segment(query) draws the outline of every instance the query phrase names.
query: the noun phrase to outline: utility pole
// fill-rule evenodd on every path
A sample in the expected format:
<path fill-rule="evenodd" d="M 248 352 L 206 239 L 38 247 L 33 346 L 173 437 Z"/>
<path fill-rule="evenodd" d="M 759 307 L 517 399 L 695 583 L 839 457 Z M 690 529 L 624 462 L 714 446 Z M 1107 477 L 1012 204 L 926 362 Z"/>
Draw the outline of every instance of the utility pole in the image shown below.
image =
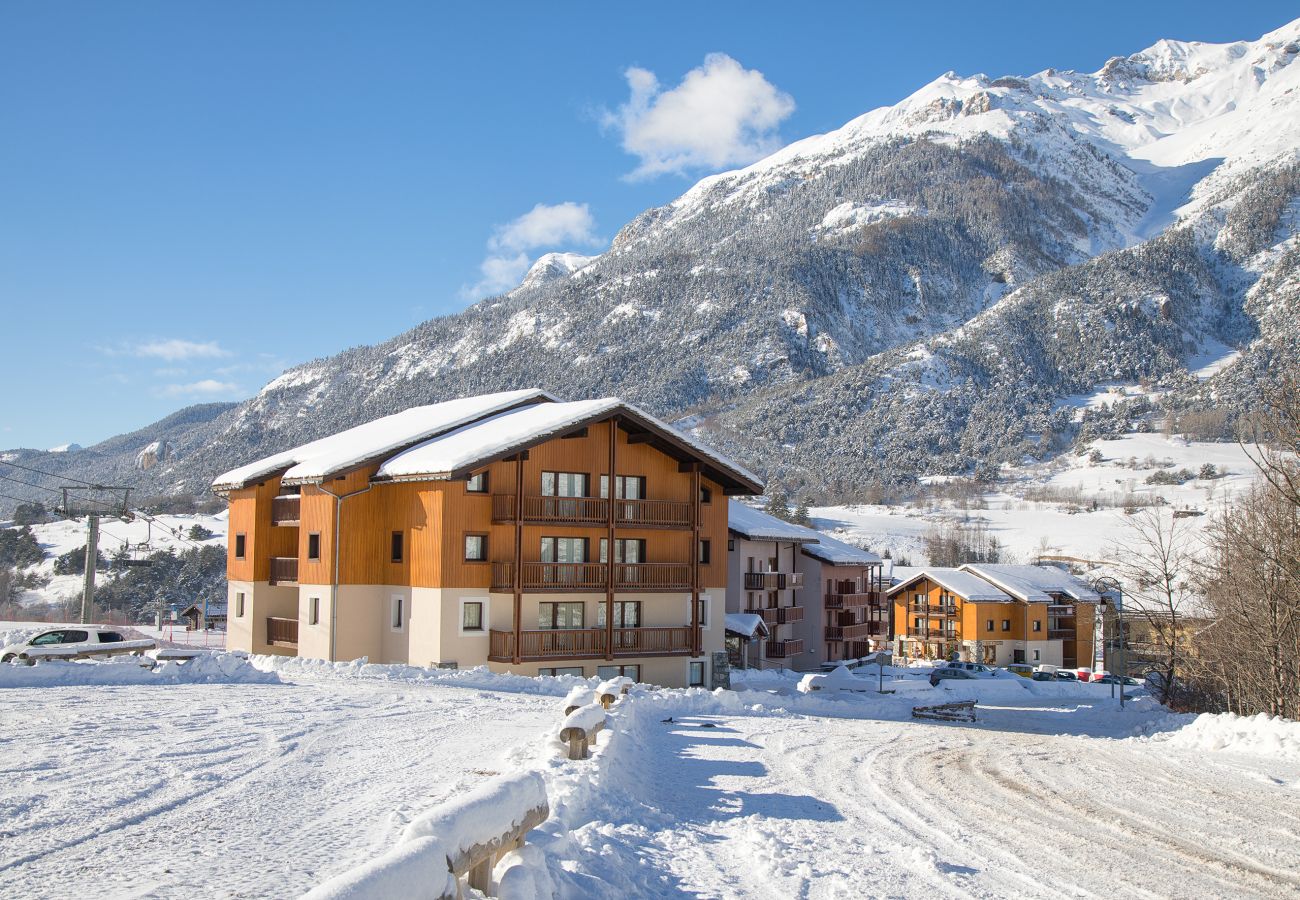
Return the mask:
<path fill-rule="evenodd" d="M 87 516 L 87 541 L 85 553 L 85 567 L 80 620 L 81 624 L 90 624 L 93 620 L 93 602 L 95 587 L 96 567 L 98 554 L 99 518 L 97 514 L 92 513 Z"/>
<path fill-rule="evenodd" d="M 60 513 L 71 518 L 87 517 L 87 536 L 83 590 L 80 617 L 81 624 L 88 624 L 93 621 L 94 611 L 93 605 L 98 554 L 99 521 L 102 516 L 116 517 L 129 522 L 133 517 L 129 508 L 130 488 L 93 485 L 82 487 L 62 487 L 63 501 Z"/>

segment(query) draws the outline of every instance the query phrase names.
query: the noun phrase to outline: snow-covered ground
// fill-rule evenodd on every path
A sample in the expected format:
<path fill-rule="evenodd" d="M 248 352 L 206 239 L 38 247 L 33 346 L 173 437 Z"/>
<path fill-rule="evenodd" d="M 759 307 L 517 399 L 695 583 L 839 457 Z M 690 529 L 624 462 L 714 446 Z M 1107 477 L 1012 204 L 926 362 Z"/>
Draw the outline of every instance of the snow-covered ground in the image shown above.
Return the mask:
<path fill-rule="evenodd" d="M 1300 802 L 1300 761 L 1256 744 L 1229 741 L 1219 753 L 1172 739 L 1190 727 L 1142 698 L 1120 713 L 1104 686 L 1017 684 L 964 682 L 960 692 L 922 688 L 932 699 L 984 693 L 974 725 L 911 721 L 910 707 L 921 695 L 838 701 L 741 693 L 733 704 L 668 696 L 647 700 L 621 742 L 620 776 L 590 811 L 591 821 L 570 833 L 575 878 L 600 879 L 599 896 L 830 897 L 1282 896 L 1300 891 Z M 1300 741 L 1300 725 L 1275 723 L 1291 740 Z M 808 704 L 838 708 L 835 715 L 808 715 Z"/>
<path fill-rule="evenodd" d="M 1258 479 L 1249 451 L 1234 443 L 1199 442 L 1153 433 L 1132 433 L 1120 439 L 1094 441 L 1088 448 L 1101 452 L 1102 460 L 1094 464 L 1087 454 L 1064 453 L 1049 463 L 1008 472 L 1010 481 L 963 508 L 957 501 L 935 502 L 922 507 L 867 505 L 819 507 L 810 510 L 815 527 L 878 551 L 888 549 L 918 564 L 925 564 L 924 537 L 932 528 L 959 523 L 983 523 L 1004 547 L 1011 561 L 1032 562 L 1044 548 L 1051 554 L 1090 559 L 1104 559 L 1109 546 L 1123 536 L 1127 515 L 1121 503 L 1126 496 L 1163 498 L 1166 507 L 1203 513 L 1188 520 L 1202 529 L 1225 502 L 1239 495 Z M 1157 471 L 1199 470 L 1209 462 L 1221 476 L 1211 479 L 1194 478 L 1180 485 L 1147 484 L 1145 480 Z M 1030 499 L 1044 491 L 1052 492 L 1053 500 Z"/>
<path fill-rule="evenodd" d="M 555 714 L 555 699 L 434 683 L 396 685 L 380 679 L 339 676 L 316 678 L 299 674 L 285 684 L 134 685 L 119 687 L 0 688 L 0 883 L 25 896 L 238 897 L 295 896 L 325 878 L 387 849 L 407 820 L 461 788 L 513 767 L 513 754 L 536 741 Z"/>
<path fill-rule="evenodd" d="M 246 662 L 225 683 L 5 689 L 35 668 L 0 667 L 0 835 L 0 878 L 31 896 L 64 896 L 92 884 L 97 895 L 142 897 L 287 896 L 389 852 L 403 827 L 436 804 L 499 773 L 539 771 L 545 780 L 553 818 L 532 835 L 561 897 L 1120 896 L 1278 896 L 1300 890 L 1300 725 L 1274 719 L 1171 715 L 1139 692 L 1122 711 L 1106 685 L 1038 683 L 1010 676 L 929 686 L 923 672 L 889 671 L 883 696 L 868 672 L 861 694 L 800 694 L 797 675 L 765 671 L 737 679 L 737 691 L 643 690 L 614 708 L 593 760 L 570 763 L 554 740 L 562 698 L 579 680 L 253 656 L 260 676 L 284 683 L 252 683 Z M 911 707 L 962 698 L 979 700 L 975 724 L 927 723 L 911 719 Z"/>

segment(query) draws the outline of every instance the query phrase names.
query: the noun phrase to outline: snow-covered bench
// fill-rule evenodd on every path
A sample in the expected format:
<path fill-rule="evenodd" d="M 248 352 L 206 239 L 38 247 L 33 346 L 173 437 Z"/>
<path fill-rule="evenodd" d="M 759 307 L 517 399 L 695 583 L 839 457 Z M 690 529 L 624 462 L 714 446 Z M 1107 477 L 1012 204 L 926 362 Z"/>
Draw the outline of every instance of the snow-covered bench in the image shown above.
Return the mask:
<path fill-rule="evenodd" d="M 129 654 L 139 656 L 156 647 L 156 642 L 148 639 L 62 647 L 58 645 L 40 646 L 28 646 L 17 656 L 29 665 L 45 660 L 76 660 Z"/>
<path fill-rule="evenodd" d="M 559 739 L 568 745 L 568 759 L 579 760 L 588 758 L 590 744 L 595 741 L 597 733 L 604 727 L 606 715 L 604 705 L 600 703 L 592 703 L 569 712 L 561 725 L 559 732 Z"/>
<path fill-rule="evenodd" d="M 385 900 L 396 897 L 457 898 L 461 896 L 460 878 L 465 878 L 471 888 L 485 894 L 490 892 L 493 868 L 506 855 L 523 849 L 526 834 L 549 818 L 549 806 L 544 781 L 538 772 L 495 778 L 463 796 L 440 805 L 415 818 L 404 830 L 395 847 L 384 855 L 322 883 L 304 896 L 303 900 Z"/>
<path fill-rule="evenodd" d="M 976 722 L 975 712 L 976 700 L 965 700 L 943 704 L 914 707 L 911 714 L 914 718 L 961 722 Z"/>
<path fill-rule="evenodd" d="M 573 712 L 574 710 L 597 702 L 596 692 L 591 687 L 579 686 L 572 689 L 566 697 L 564 703 L 565 712 L 566 716 Z"/>
<path fill-rule="evenodd" d="M 601 683 L 595 690 L 596 696 L 603 707 L 607 709 L 621 696 L 626 695 L 636 681 L 626 676 L 619 676 Z"/>

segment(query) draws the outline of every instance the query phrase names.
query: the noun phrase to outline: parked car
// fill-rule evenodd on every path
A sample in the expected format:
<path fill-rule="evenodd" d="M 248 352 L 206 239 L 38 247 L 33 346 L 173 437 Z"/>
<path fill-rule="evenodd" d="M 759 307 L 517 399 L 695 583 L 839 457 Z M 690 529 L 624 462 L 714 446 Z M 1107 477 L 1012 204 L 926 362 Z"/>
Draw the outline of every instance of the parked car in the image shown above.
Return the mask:
<path fill-rule="evenodd" d="M 1059 670 L 1054 673 L 1054 679 L 1061 681 L 1078 681 L 1079 679 L 1075 672 L 1067 670 Z"/>
<path fill-rule="evenodd" d="M 938 686 L 940 681 L 948 679 L 974 679 L 978 676 L 973 672 L 964 668 L 953 666 L 945 666 L 934 669 L 930 674 L 929 679 L 931 686 Z"/>
<path fill-rule="evenodd" d="M 1006 666 L 1005 669 L 1015 675 L 1026 678 L 1031 678 L 1034 674 L 1035 670 L 1033 666 L 1025 663 L 1013 663 Z"/>
<path fill-rule="evenodd" d="M 153 645 L 152 641 L 128 641 L 121 633 L 102 626 L 65 627 L 41 632 L 25 641 L 12 644 L 0 649 L 0 662 L 10 662 L 16 659 L 24 659 L 30 648 L 57 648 L 61 650 L 87 650 L 102 646 L 107 656 L 111 652 L 119 652 L 124 644 L 141 644 L 144 650 Z"/>
<path fill-rule="evenodd" d="M 995 674 L 995 670 L 991 667 L 985 664 L 961 661 L 951 661 L 943 664 L 945 668 L 958 668 L 976 675 L 990 676 Z"/>
<path fill-rule="evenodd" d="M 1032 674 L 1032 680 L 1042 682 L 1058 680 L 1054 672 L 1035 670 Z"/>
<path fill-rule="evenodd" d="M 1094 679 L 1095 683 L 1106 684 L 1127 684 L 1126 680 L 1120 676 L 1107 673 Z"/>

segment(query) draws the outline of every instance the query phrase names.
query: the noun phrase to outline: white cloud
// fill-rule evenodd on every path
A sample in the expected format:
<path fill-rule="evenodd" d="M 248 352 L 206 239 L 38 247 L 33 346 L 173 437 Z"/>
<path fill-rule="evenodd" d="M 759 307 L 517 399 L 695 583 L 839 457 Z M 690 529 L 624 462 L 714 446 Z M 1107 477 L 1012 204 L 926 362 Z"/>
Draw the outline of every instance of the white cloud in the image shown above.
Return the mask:
<path fill-rule="evenodd" d="M 130 352 L 137 356 L 162 359 L 169 361 L 180 361 L 192 359 L 228 357 L 230 353 L 219 346 L 217 342 L 196 342 L 179 339 L 165 339 L 145 342 L 132 347 Z"/>
<path fill-rule="evenodd" d="M 627 177 L 639 179 L 694 169 L 714 170 L 749 164 L 781 146 L 777 128 L 796 108 L 792 97 L 776 88 L 758 70 L 748 70 L 727 54 L 715 53 L 706 56 L 703 65 L 688 72 L 677 87 L 663 91 L 654 73 L 634 66 L 624 72 L 631 91 L 629 101 L 602 116 L 602 125 L 619 132 L 624 150 L 640 158 L 640 165 Z"/>
<path fill-rule="evenodd" d="M 508 223 L 497 227 L 487 246 L 488 254 L 480 265 L 481 278 L 479 282 L 464 289 L 463 293 L 471 298 L 497 294 L 517 286 L 533 262 L 527 251 L 543 248 L 578 245 L 592 246 L 602 243 L 594 232 L 595 221 L 587 205 L 564 201 L 556 205 L 537 204 L 533 209 Z"/>
<path fill-rule="evenodd" d="M 169 384 L 162 387 L 160 393 L 164 396 L 227 396 L 239 394 L 240 390 L 239 386 L 230 382 L 224 382 L 214 379 L 203 379 L 195 382 L 184 384 Z"/>

